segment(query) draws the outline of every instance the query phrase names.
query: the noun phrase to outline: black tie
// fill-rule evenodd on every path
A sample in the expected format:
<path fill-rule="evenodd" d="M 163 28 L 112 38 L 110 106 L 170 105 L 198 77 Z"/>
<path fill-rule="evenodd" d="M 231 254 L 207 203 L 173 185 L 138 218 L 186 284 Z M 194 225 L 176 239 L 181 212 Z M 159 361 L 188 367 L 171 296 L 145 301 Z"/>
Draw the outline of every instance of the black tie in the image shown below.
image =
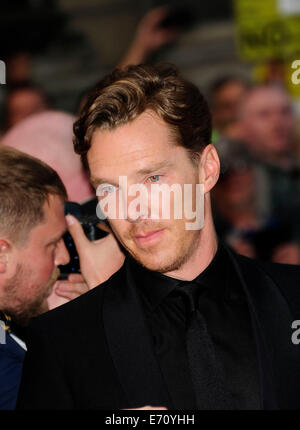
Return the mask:
<path fill-rule="evenodd" d="M 197 408 L 207 410 L 224 410 L 233 409 L 232 397 L 225 387 L 221 369 L 216 356 L 213 343 L 210 337 L 205 320 L 197 307 L 200 285 L 193 282 L 181 282 L 179 287 L 176 288 L 174 292 L 176 292 L 182 296 L 187 308 L 187 318 L 186 341 L 188 358 L 197 401 Z"/>

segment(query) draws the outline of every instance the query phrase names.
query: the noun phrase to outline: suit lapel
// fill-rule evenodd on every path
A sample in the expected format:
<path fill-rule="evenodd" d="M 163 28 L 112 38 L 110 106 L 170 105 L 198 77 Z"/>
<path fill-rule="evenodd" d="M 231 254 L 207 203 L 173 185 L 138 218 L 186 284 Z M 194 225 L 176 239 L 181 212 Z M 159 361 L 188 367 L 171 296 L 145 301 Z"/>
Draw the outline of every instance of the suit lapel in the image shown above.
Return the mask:
<path fill-rule="evenodd" d="M 147 405 L 172 407 L 171 403 L 154 350 L 151 337 L 146 323 L 141 304 L 138 297 L 134 280 L 131 275 L 128 265 L 125 260 L 122 270 L 122 283 L 118 277 L 114 283 L 106 290 L 103 306 L 103 322 L 108 344 L 111 352 L 112 358 L 120 380 L 123 389 L 126 395 L 129 407 L 138 407 Z"/>
<path fill-rule="evenodd" d="M 247 297 L 249 306 L 257 349 L 260 376 L 261 402 L 263 409 L 290 409 L 294 407 L 299 407 L 300 390 L 299 383 L 299 375 L 300 351 L 291 341 L 292 330 L 291 325 L 294 318 L 287 303 L 274 282 L 253 260 L 245 258 L 234 253 L 226 247 L 233 262 Z"/>

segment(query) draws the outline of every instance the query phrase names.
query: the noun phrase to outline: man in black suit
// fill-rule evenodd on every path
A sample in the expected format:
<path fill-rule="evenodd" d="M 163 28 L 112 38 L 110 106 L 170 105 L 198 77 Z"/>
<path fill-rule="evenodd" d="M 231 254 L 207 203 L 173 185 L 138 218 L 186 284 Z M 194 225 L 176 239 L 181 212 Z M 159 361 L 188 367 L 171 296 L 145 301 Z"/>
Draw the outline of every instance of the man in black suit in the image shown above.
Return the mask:
<path fill-rule="evenodd" d="M 180 77 L 173 67 L 140 65 L 116 71 L 102 80 L 90 95 L 75 127 L 75 148 L 89 168 L 92 184 L 96 187 L 102 213 L 107 209 L 110 227 L 126 254 L 124 265 L 102 284 L 75 300 L 41 316 L 31 323 L 27 340 L 28 347 L 18 404 L 20 409 L 111 409 L 136 408 L 148 405 L 179 409 L 275 409 L 298 408 L 300 404 L 300 350 L 294 324 L 300 313 L 300 268 L 286 265 L 264 264 L 236 254 L 217 238 L 212 219 L 210 191 L 217 182 L 220 168 L 218 154 L 211 143 L 211 121 L 207 104 L 197 88 Z M 167 193 L 154 203 L 152 184 L 165 185 L 165 191 L 179 185 L 168 201 L 174 210 L 169 217 L 164 216 L 163 205 L 168 199 Z M 74 235 L 79 226 L 74 217 L 68 216 L 69 229 Z M 187 204 L 181 217 L 174 216 L 181 203 Z M 138 188 L 140 193 L 137 201 L 132 191 Z M 82 267 L 87 283 L 90 274 Z"/>

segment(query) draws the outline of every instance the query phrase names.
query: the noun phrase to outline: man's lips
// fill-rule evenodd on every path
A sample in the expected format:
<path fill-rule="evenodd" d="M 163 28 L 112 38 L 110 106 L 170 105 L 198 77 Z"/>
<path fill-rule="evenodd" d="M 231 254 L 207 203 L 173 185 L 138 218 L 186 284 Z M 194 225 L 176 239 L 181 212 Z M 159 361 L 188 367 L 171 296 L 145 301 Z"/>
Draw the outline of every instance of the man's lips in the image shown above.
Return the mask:
<path fill-rule="evenodd" d="M 162 229 L 158 230 L 154 230 L 138 234 L 139 235 L 134 236 L 134 239 L 138 241 L 140 243 L 142 243 L 154 240 L 154 239 L 158 238 L 163 231 L 165 229 Z"/>
<path fill-rule="evenodd" d="M 137 238 L 145 238 L 159 231 L 162 231 L 160 230 L 151 230 L 153 231 L 144 232 L 146 233 L 141 233 L 135 236 Z"/>

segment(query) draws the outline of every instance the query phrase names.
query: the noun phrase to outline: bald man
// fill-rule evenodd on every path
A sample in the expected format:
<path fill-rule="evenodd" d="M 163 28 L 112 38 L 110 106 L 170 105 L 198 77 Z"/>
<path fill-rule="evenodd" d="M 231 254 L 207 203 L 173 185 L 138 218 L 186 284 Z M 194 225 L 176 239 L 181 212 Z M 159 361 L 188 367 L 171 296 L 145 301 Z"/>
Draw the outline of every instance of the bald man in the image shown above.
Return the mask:
<path fill-rule="evenodd" d="M 74 153 L 72 142 L 73 129 L 72 129 L 75 118 L 70 114 L 57 111 L 46 111 L 41 113 L 35 114 L 24 120 L 15 126 L 2 137 L 0 143 L 20 150 L 38 158 L 46 163 L 56 170 L 63 182 L 67 190 L 69 200 L 81 203 L 95 196 L 89 182 L 88 178 L 81 165 L 80 157 Z"/>

